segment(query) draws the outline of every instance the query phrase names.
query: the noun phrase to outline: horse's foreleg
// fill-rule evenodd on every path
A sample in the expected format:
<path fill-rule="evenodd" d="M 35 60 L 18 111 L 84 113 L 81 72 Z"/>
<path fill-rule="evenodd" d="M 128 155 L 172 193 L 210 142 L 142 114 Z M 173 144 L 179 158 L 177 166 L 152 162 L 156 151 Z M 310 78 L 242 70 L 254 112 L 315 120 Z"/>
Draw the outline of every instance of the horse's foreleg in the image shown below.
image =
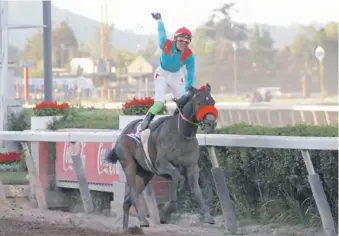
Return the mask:
<path fill-rule="evenodd" d="M 202 221 L 207 223 L 214 224 L 215 222 L 213 218 L 210 214 L 209 211 L 209 207 L 205 204 L 201 189 L 199 185 L 199 169 L 197 165 L 196 166 L 187 168 L 187 179 L 188 183 L 192 190 L 196 200 L 198 203 L 200 207 L 201 213 L 200 211 Z"/>
<path fill-rule="evenodd" d="M 169 201 L 168 201 L 164 204 L 160 210 L 160 217 L 161 223 L 165 223 L 166 221 L 166 215 L 168 211 L 171 206 L 177 199 L 177 192 L 178 184 L 181 179 L 181 176 L 179 170 L 172 165 L 172 164 L 167 161 L 167 159 L 162 158 L 158 167 L 157 170 L 158 175 L 170 175 L 172 180 L 169 189 L 170 196 L 169 197 Z"/>
<path fill-rule="evenodd" d="M 167 214 L 169 210 L 173 204 L 177 199 L 177 195 L 178 181 L 179 183 L 178 178 L 173 178 L 172 176 L 172 180 L 169 187 L 169 193 L 170 193 L 168 201 L 164 203 L 160 210 L 159 214 L 161 223 L 164 224 L 167 222 Z"/>

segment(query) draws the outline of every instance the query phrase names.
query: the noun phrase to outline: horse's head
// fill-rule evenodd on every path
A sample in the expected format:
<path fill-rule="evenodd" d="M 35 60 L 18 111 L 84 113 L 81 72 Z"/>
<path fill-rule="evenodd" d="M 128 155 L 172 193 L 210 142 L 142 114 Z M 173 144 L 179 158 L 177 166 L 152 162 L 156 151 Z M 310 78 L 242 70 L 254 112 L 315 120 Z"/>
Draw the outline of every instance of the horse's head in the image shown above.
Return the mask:
<path fill-rule="evenodd" d="M 218 112 L 214 105 L 215 105 L 215 101 L 214 99 L 211 95 L 211 87 L 207 82 L 206 86 L 202 86 L 199 90 L 194 87 L 190 85 L 189 90 L 190 91 L 192 95 L 191 100 L 193 107 L 194 112 L 198 121 L 201 122 L 201 129 L 206 133 L 213 133 L 217 124 L 216 121 L 218 118 Z"/>

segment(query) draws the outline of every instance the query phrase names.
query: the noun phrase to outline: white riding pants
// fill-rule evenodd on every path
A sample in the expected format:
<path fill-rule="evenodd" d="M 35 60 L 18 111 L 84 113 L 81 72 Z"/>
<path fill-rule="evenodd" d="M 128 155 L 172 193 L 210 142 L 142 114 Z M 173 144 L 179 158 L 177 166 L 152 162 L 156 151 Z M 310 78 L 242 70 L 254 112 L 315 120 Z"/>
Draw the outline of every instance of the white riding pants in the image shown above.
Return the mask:
<path fill-rule="evenodd" d="M 181 97 L 185 92 L 185 76 L 182 70 L 180 70 L 177 72 L 171 72 L 163 70 L 159 65 L 154 74 L 155 95 L 154 98 L 155 101 L 163 102 L 164 103 L 166 99 L 166 91 L 168 86 L 171 89 L 173 96 L 177 99 Z"/>

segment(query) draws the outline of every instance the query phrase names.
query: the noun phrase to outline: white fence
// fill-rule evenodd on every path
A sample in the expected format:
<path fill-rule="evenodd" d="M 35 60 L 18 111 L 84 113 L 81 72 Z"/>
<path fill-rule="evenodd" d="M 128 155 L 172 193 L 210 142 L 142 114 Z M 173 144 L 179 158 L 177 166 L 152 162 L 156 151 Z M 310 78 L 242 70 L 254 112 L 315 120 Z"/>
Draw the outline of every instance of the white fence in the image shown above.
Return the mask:
<path fill-rule="evenodd" d="M 200 146 L 207 146 L 210 156 L 213 168 L 218 168 L 218 163 L 213 146 L 242 147 L 269 148 L 288 149 L 293 149 L 300 150 L 306 166 L 309 175 L 308 178 L 321 218 L 324 230 L 327 235 L 335 236 L 335 228 L 333 218 L 319 177 L 316 173 L 313 166 L 308 150 L 338 150 L 338 137 L 312 137 L 278 136 L 244 135 L 203 134 L 198 134 L 197 136 Z M 117 138 L 121 131 L 117 130 L 112 131 L 88 132 L 76 131 L 71 132 L 33 131 L 0 131 L 0 140 L 27 142 L 39 142 L 37 141 L 47 142 L 116 142 Z M 235 220 L 231 220 L 234 213 L 229 199 L 225 199 L 225 196 L 220 197 L 220 194 L 225 194 L 221 190 L 226 188 L 228 192 L 227 186 L 221 186 L 221 188 L 217 187 L 219 198 L 222 206 L 223 212 L 228 228 L 233 228 L 232 232 L 236 232 Z M 82 195 L 89 191 L 88 187 L 82 190 L 79 182 L 80 191 Z M 89 201 L 84 196 L 83 200 L 84 206 L 87 210 L 94 207 L 85 207 L 85 203 Z M 77 172 L 78 179 L 86 180 L 86 177 L 82 178 Z M 77 162 L 81 165 L 80 156 Z"/>
<path fill-rule="evenodd" d="M 252 135 L 236 135 L 214 134 L 197 134 L 197 138 L 200 146 L 216 146 L 239 147 L 273 148 L 308 150 L 338 150 L 338 137 L 307 137 L 285 136 L 274 136 Z M 101 131 L 95 132 L 71 131 L 60 131 L 56 132 L 50 131 L 29 131 L 0 131 L 0 140 L 8 141 L 43 142 L 115 142 L 121 132 L 120 130 Z"/>

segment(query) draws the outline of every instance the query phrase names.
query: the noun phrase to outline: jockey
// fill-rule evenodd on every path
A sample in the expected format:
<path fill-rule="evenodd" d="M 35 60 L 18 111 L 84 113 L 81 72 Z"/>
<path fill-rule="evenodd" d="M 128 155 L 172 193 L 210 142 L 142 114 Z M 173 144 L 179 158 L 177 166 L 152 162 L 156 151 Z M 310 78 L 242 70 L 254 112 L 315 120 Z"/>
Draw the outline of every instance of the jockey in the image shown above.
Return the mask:
<path fill-rule="evenodd" d="M 174 100 L 180 109 L 186 102 L 190 95 L 188 91 L 189 86 L 194 85 L 195 61 L 194 56 L 188 46 L 191 42 L 192 36 L 191 32 L 185 27 L 180 28 L 175 32 L 173 41 L 167 38 L 167 36 L 163 22 L 160 13 L 152 13 L 152 17 L 158 22 L 158 29 L 159 45 L 162 50 L 159 67 L 156 70 L 154 76 L 155 93 L 153 106 L 150 108 L 141 124 L 138 127 L 137 132 L 137 136 L 139 136 L 140 132 L 147 129 L 154 116 L 158 114 L 163 109 L 165 101 L 165 95 L 167 87 L 171 88 L 174 98 Z M 187 71 L 187 81 L 185 84 L 185 77 L 182 68 L 185 64 Z"/>

